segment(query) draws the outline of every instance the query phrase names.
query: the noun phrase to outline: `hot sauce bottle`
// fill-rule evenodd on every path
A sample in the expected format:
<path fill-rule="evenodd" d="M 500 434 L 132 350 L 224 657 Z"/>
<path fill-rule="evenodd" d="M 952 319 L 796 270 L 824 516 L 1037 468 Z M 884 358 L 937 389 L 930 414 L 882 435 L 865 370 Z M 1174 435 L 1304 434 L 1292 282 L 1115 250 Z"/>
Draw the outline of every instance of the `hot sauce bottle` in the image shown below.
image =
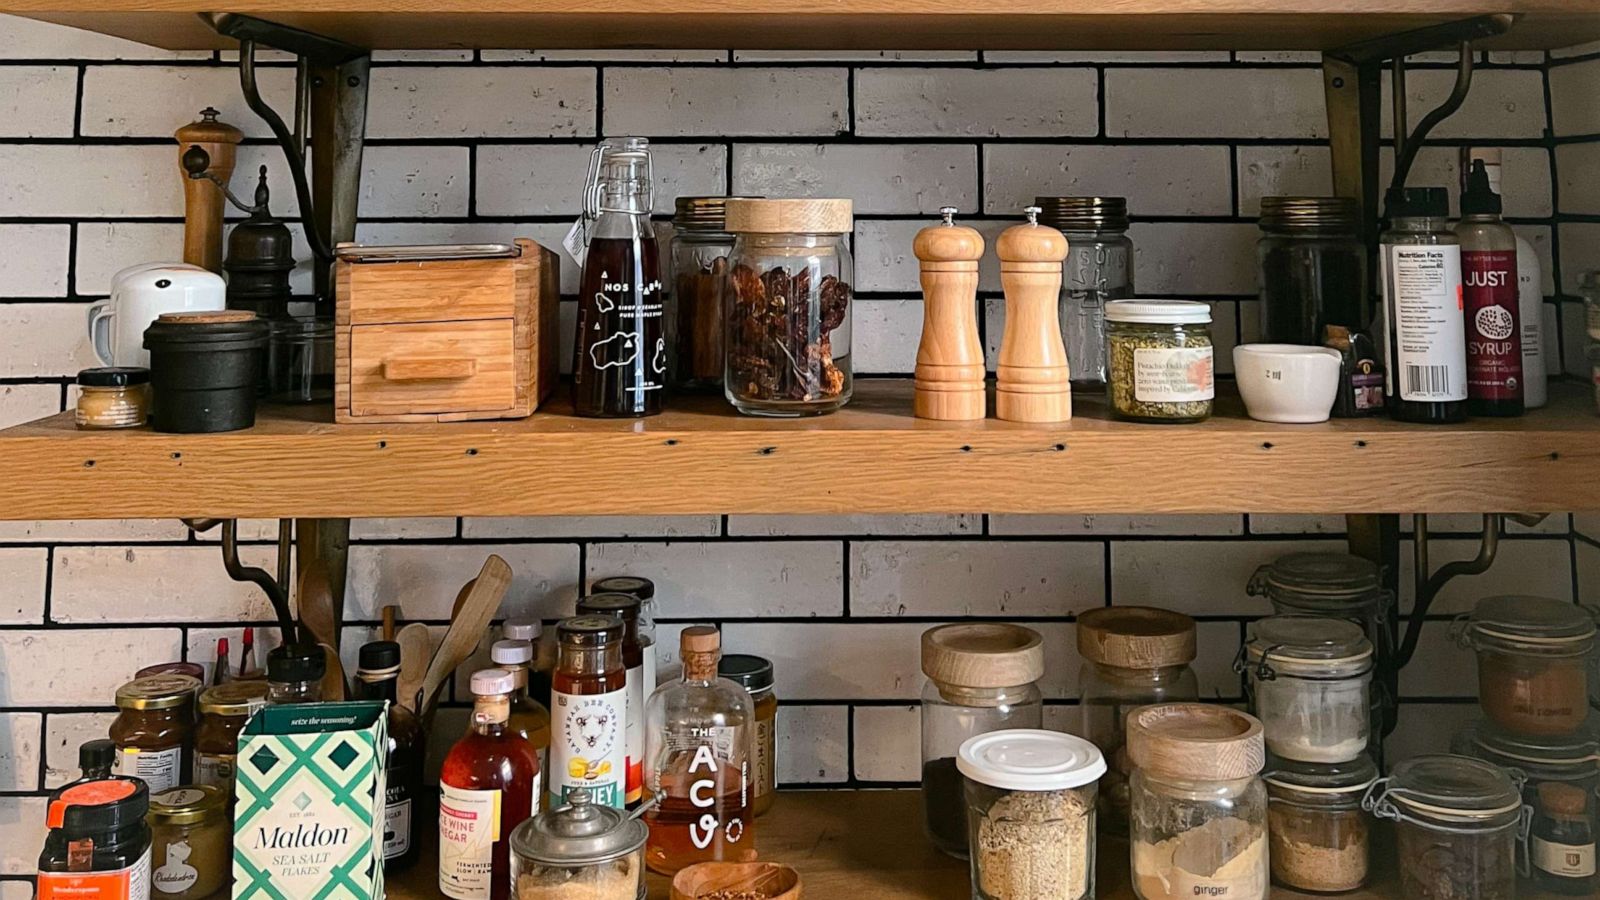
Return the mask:
<path fill-rule="evenodd" d="M 593 804 L 624 808 L 626 801 L 626 672 L 622 655 L 624 626 L 615 616 L 587 616 L 568 618 L 557 625 L 558 656 L 553 680 L 552 701 L 553 736 L 550 749 L 549 804 L 553 808 L 564 804 L 567 794 L 581 788 L 589 791 Z"/>

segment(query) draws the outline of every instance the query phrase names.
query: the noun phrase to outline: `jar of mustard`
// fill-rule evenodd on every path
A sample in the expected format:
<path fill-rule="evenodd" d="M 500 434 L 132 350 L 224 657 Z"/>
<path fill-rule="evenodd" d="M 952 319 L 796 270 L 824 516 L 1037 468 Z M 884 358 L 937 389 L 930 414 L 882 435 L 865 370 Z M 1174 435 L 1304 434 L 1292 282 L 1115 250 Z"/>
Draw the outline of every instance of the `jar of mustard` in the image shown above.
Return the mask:
<path fill-rule="evenodd" d="M 201 684 L 199 680 L 186 675 L 157 675 L 136 679 L 117 688 L 114 701 L 120 712 L 109 728 L 109 736 L 116 745 L 116 774 L 141 778 L 153 794 L 189 782 L 192 765 L 195 696 Z"/>
<path fill-rule="evenodd" d="M 232 796 L 238 735 L 251 716 L 266 704 L 267 682 L 258 680 L 230 682 L 208 688 L 201 693 L 199 699 L 200 718 L 195 733 L 195 783 L 218 786 L 227 796 Z"/>
<path fill-rule="evenodd" d="M 185 785 L 152 794 L 147 818 L 152 836 L 151 875 L 152 897 L 167 900 L 197 900 L 218 892 L 227 884 L 232 868 L 231 819 L 227 810 L 227 798 L 219 788 L 208 785 Z"/>

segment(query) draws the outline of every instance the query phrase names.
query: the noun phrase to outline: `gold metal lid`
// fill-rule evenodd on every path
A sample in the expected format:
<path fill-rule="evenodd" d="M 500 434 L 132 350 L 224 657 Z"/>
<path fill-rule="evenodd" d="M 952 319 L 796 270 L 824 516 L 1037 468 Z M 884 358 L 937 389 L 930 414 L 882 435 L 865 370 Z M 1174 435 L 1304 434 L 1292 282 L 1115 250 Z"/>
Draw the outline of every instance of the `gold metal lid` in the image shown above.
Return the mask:
<path fill-rule="evenodd" d="M 674 226 L 686 231 L 718 233 L 726 231 L 725 205 L 730 199 L 761 199 L 756 197 L 696 196 L 679 196 L 675 202 Z"/>
<path fill-rule="evenodd" d="M 204 714 L 213 714 L 225 716 L 247 716 L 264 706 L 268 691 L 267 682 L 260 680 L 243 680 L 225 683 L 205 689 L 199 696 L 199 713 Z"/>
<path fill-rule="evenodd" d="M 187 825 L 198 824 L 214 818 L 222 818 L 226 812 L 227 797 L 220 788 L 210 785 L 183 785 L 150 795 L 148 818 L 151 825 Z"/>
<path fill-rule="evenodd" d="M 136 679 L 119 687 L 115 694 L 115 705 L 121 709 L 140 710 L 157 710 L 174 708 L 190 704 L 201 685 L 200 680 L 188 675 L 156 675 Z"/>

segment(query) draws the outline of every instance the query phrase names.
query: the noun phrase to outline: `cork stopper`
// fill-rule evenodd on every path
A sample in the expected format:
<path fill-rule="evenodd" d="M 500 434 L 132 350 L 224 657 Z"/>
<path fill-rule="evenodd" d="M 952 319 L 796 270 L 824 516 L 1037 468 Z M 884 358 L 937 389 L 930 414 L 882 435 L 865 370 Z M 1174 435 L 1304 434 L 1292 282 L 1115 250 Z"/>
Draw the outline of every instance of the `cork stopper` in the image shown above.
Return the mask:
<path fill-rule="evenodd" d="M 720 633 L 715 627 L 702 625 L 685 628 L 680 635 L 680 655 L 683 662 L 685 679 L 708 681 L 716 678 L 721 644 Z"/>
<path fill-rule="evenodd" d="M 1132 764 L 1156 775 L 1189 780 L 1220 781 L 1254 777 L 1263 770 L 1265 762 L 1263 726 L 1255 717 L 1229 707 L 1196 703 L 1174 703 L 1148 706 L 1136 709 L 1127 717 L 1127 747 Z"/>
<path fill-rule="evenodd" d="M 1587 795 L 1583 789 L 1574 785 L 1555 781 L 1546 781 L 1538 784 L 1537 791 L 1540 805 L 1548 815 L 1570 819 L 1580 819 L 1585 817 L 1587 806 Z"/>
<path fill-rule="evenodd" d="M 985 246 L 983 235 L 969 227 L 955 224 L 954 217 L 958 211 L 955 207 L 941 207 L 942 222 L 922 229 L 914 238 L 913 251 L 917 258 L 924 262 L 975 262 L 981 259 Z"/>
<path fill-rule="evenodd" d="M 1077 644 L 1081 656 L 1091 662 L 1116 668 L 1135 669 L 1151 669 L 1185 665 L 1196 658 L 1196 625 L 1193 619 L 1183 614 L 1151 607 L 1130 606 L 1095 608 L 1079 615 L 1076 628 Z"/>
<path fill-rule="evenodd" d="M 1010 227 L 1000 235 L 996 245 L 997 256 L 1004 263 L 1019 262 L 1023 263 L 1036 262 L 1061 263 L 1068 253 L 1068 243 L 1064 235 L 1054 227 L 1037 224 L 1038 207 L 1028 207 L 1025 211 L 1029 217 L 1027 223 Z"/>

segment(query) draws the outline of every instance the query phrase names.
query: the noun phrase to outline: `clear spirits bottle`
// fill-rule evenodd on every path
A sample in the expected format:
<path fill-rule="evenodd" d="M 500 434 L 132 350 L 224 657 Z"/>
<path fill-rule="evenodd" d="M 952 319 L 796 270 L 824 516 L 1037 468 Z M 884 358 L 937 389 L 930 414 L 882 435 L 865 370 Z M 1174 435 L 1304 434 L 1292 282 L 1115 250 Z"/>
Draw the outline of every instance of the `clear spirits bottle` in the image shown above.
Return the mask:
<path fill-rule="evenodd" d="M 711 626 L 693 626 L 680 633 L 683 680 L 658 687 L 647 703 L 644 785 L 650 834 L 646 849 L 646 865 L 654 871 L 670 875 L 691 864 L 707 861 L 749 862 L 755 859 L 753 777 L 755 718 L 753 703 L 748 693 L 735 682 L 717 676 L 721 634 Z"/>

